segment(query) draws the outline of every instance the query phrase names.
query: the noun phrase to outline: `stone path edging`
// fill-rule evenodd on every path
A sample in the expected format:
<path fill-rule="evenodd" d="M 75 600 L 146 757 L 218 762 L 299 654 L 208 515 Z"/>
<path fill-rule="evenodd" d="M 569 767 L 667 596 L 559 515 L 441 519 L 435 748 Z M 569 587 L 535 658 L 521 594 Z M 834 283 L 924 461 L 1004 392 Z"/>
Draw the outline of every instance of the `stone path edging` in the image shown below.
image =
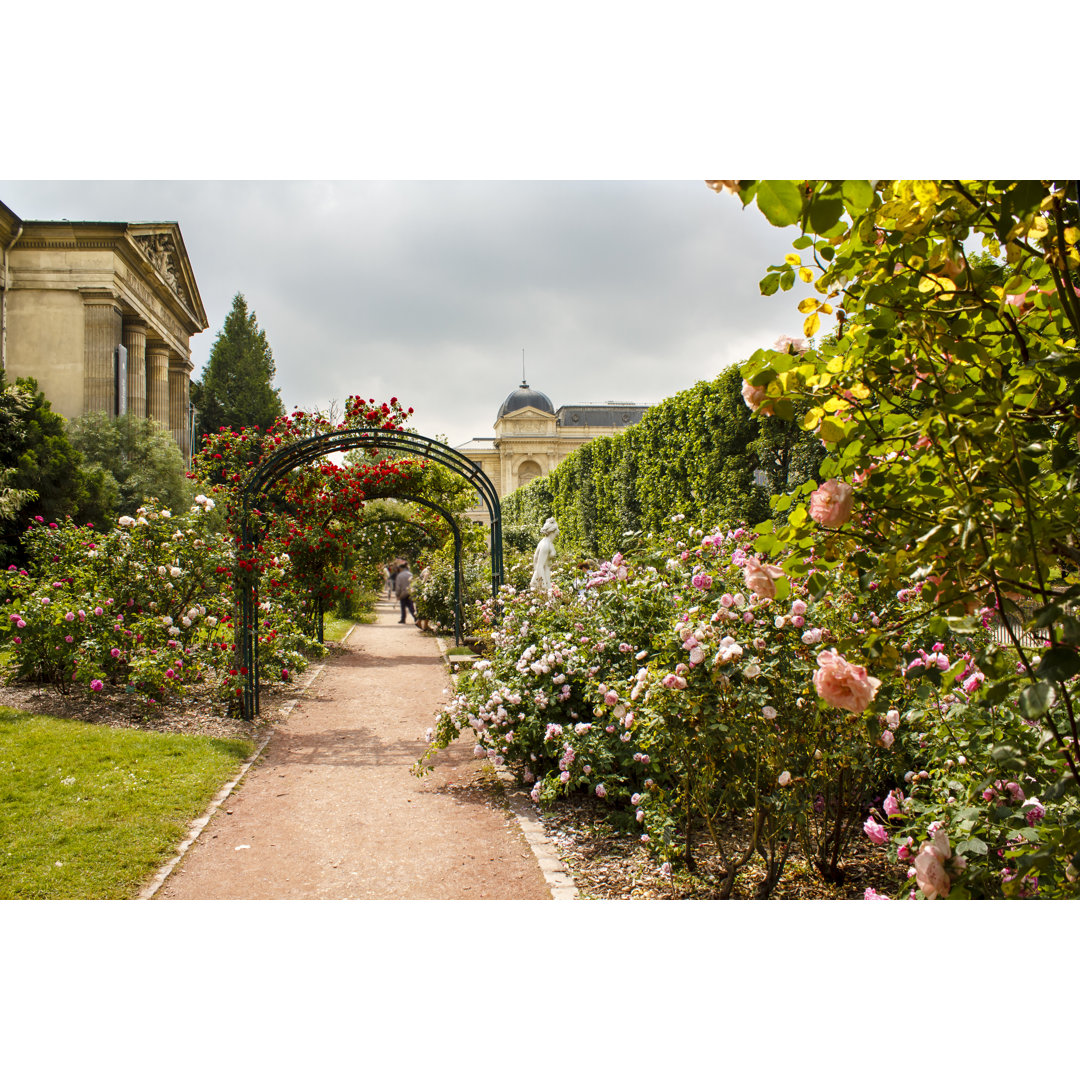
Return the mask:
<path fill-rule="evenodd" d="M 541 819 L 528 795 L 518 789 L 516 777 L 505 767 L 496 767 L 495 772 L 505 793 L 511 810 L 540 867 L 554 900 L 572 900 L 581 898 L 574 879 L 561 859 L 556 848 L 547 835 Z M 437 644 L 445 660 L 447 656 L 447 648 L 441 637 L 435 634 Z M 456 684 L 456 675 L 450 673 L 451 682 Z"/>
<path fill-rule="evenodd" d="M 202 816 L 193 821 L 188 835 L 180 844 L 174 857 L 159 869 L 154 877 L 134 899 L 149 900 L 162 887 L 193 843 L 197 840 L 216 812 L 247 772 L 263 753 L 273 733 L 272 729 L 263 737 L 250 757 L 243 763 L 235 776 L 218 791 Z M 313 670 L 307 679 L 299 688 L 297 696 L 285 704 L 280 720 L 285 720 L 326 666 L 325 660 Z M 341 638 L 343 644 L 351 634 L 356 624 Z"/>

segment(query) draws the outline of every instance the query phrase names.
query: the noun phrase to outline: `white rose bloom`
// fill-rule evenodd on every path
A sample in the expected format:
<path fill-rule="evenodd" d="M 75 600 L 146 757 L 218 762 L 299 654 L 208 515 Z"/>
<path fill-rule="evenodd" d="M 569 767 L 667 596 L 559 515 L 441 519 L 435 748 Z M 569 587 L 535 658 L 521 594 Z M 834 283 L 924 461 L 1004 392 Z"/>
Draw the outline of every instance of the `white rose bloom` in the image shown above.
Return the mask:
<path fill-rule="evenodd" d="M 171 576 L 174 578 L 180 577 L 182 572 L 180 566 L 172 566 L 169 571 Z"/>

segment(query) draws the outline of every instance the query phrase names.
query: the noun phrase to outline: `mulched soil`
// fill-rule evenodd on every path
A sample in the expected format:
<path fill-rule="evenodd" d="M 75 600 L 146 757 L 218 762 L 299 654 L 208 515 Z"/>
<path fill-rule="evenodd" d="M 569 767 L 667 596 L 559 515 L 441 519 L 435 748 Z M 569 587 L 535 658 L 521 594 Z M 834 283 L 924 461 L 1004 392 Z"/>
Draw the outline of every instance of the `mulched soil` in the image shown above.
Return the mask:
<path fill-rule="evenodd" d="M 664 875 L 647 853 L 638 833 L 630 834 L 615 829 L 594 800 L 577 794 L 540 811 L 548 834 L 573 877 L 583 899 L 719 899 L 719 861 L 710 839 L 701 838 L 693 847 L 696 873 L 677 867 L 670 877 Z M 862 899 L 867 886 L 894 896 L 906 879 L 906 872 L 889 865 L 869 842 L 859 835 L 841 863 L 844 879 L 842 883 L 828 883 L 794 848 L 771 899 L 819 900 L 830 899 Z M 756 856 L 739 875 L 731 899 L 751 899 L 766 872 L 762 860 Z M 728 845 L 739 838 L 732 831 L 720 838 Z"/>
<path fill-rule="evenodd" d="M 281 716 L 288 703 L 296 698 L 298 690 L 286 687 L 269 693 L 264 689 L 260 695 L 261 715 L 254 723 L 239 717 L 226 715 L 221 703 L 198 686 L 180 703 L 149 705 L 119 688 L 109 687 L 91 695 L 78 691 L 64 695 L 51 686 L 14 684 L 1 686 L 0 704 L 28 712 L 78 720 L 113 727 L 209 736 L 216 738 L 235 738 L 260 739 Z"/>
<path fill-rule="evenodd" d="M 678 867 L 666 877 L 648 855 L 638 835 L 616 830 L 594 800 L 576 794 L 539 811 L 548 834 L 584 899 L 718 899 L 718 859 L 707 836 L 695 844 L 696 873 Z M 80 693 L 64 694 L 48 686 L 3 685 L 2 704 L 13 708 L 111 726 L 227 738 L 261 739 L 281 718 L 288 704 L 297 698 L 297 689 L 286 687 L 262 695 L 260 717 L 254 723 L 225 715 L 219 702 L 197 691 L 180 704 L 149 706 L 114 688 L 89 696 Z M 843 861 L 844 882 L 826 883 L 797 850 L 789 859 L 781 880 L 771 899 L 861 899 L 868 885 L 894 896 L 905 880 L 905 874 L 888 865 L 876 848 L 859 835 Z M 505 794 L 495 778 L 485 774 L 459 786 L 458 797 L 505 810 Z M 749 899 L 765 872 L 757 856 L 740 875 L 731 898 Z M 341 650 L 341 645 L 330 645 L 331 652 Z"/>

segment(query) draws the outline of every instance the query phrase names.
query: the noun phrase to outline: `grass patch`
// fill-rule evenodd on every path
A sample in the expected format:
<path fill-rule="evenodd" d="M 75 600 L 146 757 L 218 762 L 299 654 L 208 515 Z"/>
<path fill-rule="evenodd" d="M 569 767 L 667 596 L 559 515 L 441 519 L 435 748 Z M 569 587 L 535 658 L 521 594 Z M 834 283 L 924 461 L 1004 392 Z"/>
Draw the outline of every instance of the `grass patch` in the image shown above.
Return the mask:
<path fill-rule="evenodd" d="M 0 707 L 0 899 L 121 899 L 133 897 L 164 861 L 171 857 L 190 824 L 254 749 L 250 741 L 109 728 Z"/>
<path fill-rule="evenodd" d="M 447 649 L 446 656 L 474 655 L 472 651 L 468 646 L 455 646 Z"/>
<path fill-rule="evenodd" d="M 340 642 L 348 632 L 355 622 L 360 620 L 349 618 L 329 617 L 324 617 L 324 642 Z"/>

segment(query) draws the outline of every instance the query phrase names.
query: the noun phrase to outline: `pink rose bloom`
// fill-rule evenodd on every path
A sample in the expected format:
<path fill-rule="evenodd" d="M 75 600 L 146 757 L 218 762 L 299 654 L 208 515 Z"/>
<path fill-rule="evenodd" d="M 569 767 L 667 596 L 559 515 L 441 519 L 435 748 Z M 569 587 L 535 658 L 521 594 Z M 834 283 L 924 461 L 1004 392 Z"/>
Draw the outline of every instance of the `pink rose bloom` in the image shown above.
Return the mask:
<path fill-rule="evenodd" d="M 742 390 L 742 395 L 745 403 L 750 410 L 756 412 L 760 410 L 761 415 L 768 416 L 773 415 L 773 407 L 771 403 L 766 402 L 767 392 L 767 386 L 753 386 L 744 379 Z"/>
<path fill-rule="evenodd" d="M 872 842 L 876 844 L 881 844 L 888 841 L 888 835 L 886 830 L 883 825 L 876 821 L 871 817 L 864 822 L 863 831 Z"/>
<path fill-rule="evenodd" d="M 827 704 L 855 713 L 862 713 L 874 698 L 881 684 L 879 680 L 868 675 L 864 667 L 850 663 L 833 648 L 820 652 L 817 658 L 819 669 L 814 673 L 813 680 L 816 692 Z"/>
<path fill-rule="evenodd" d="M 894 741 L 895 737 L 892 731 L 886 730 L 882 734 L 880 738 L 882 743 L 886 748 L 890 748 Z"/>
<path fill-rule="evenodd" d="M 606 790 L 604 784 L 598 784 L 595 789 L 595 793 L 597 797 L 602 798 L 606 797 Z"/>
<path fill-rule="evenodd" d="M 810 497 L 809 516 L 819 524 L 832 528 L 840 528 L 849 518 L 853 508 L 853 489 L 846 483 L 833 479 L 828 479 Z"/>
<path fill-rule="evenodd" d="M 886 815 L 890 817 L 895 816 L 900 814 L 900 808 L 893 792 L 890 792 L 885 798 L 883 802 L 883 809 Z"/>
<path fill-rule="evenodd" d="M 604 697 L 605 703 L 610 706 L 614 706 L 618 701 L 618 693 L 614 690 L 608 690 Z"/>
<path fill-rule="evenodd" d="M 103 682 L 98 679 L 92 679 L 90 685 L 90 689 L 93 691 L 99 691 L 103 689 Z"/>
<path fill-rule="evenodd" d="M 783 335 L 778 338 L 774 344 L 774 349 L 785 353 L 802 355 L 808 351 L 809 347 L 808 342 L 803 338 L 797 338 L 787 335 Z"/>
<path fill-rule="evenodd" d="M 951 882 L 937 851 L 930 844 L 924 843 L 914 862 L 916 882 L 928 899 L 942 898 L 947 897 L 951 887 Z"/>
<path fill-rule="evenodd" d="M 794 616 L 801 616 L 805 615 L 807 608 L 806 603 L 799 598 L 792 603 L 791 614 Z"/>
<path fill-rule="evenodd" d="M 748 556 L 743 567 L 745 585 L 763 599 L 770 599 L 776 596 L 775 582 L 784 576 L 784 572 L 778 567 L 770 564 L 763 564 L 756 556 Z"/>

